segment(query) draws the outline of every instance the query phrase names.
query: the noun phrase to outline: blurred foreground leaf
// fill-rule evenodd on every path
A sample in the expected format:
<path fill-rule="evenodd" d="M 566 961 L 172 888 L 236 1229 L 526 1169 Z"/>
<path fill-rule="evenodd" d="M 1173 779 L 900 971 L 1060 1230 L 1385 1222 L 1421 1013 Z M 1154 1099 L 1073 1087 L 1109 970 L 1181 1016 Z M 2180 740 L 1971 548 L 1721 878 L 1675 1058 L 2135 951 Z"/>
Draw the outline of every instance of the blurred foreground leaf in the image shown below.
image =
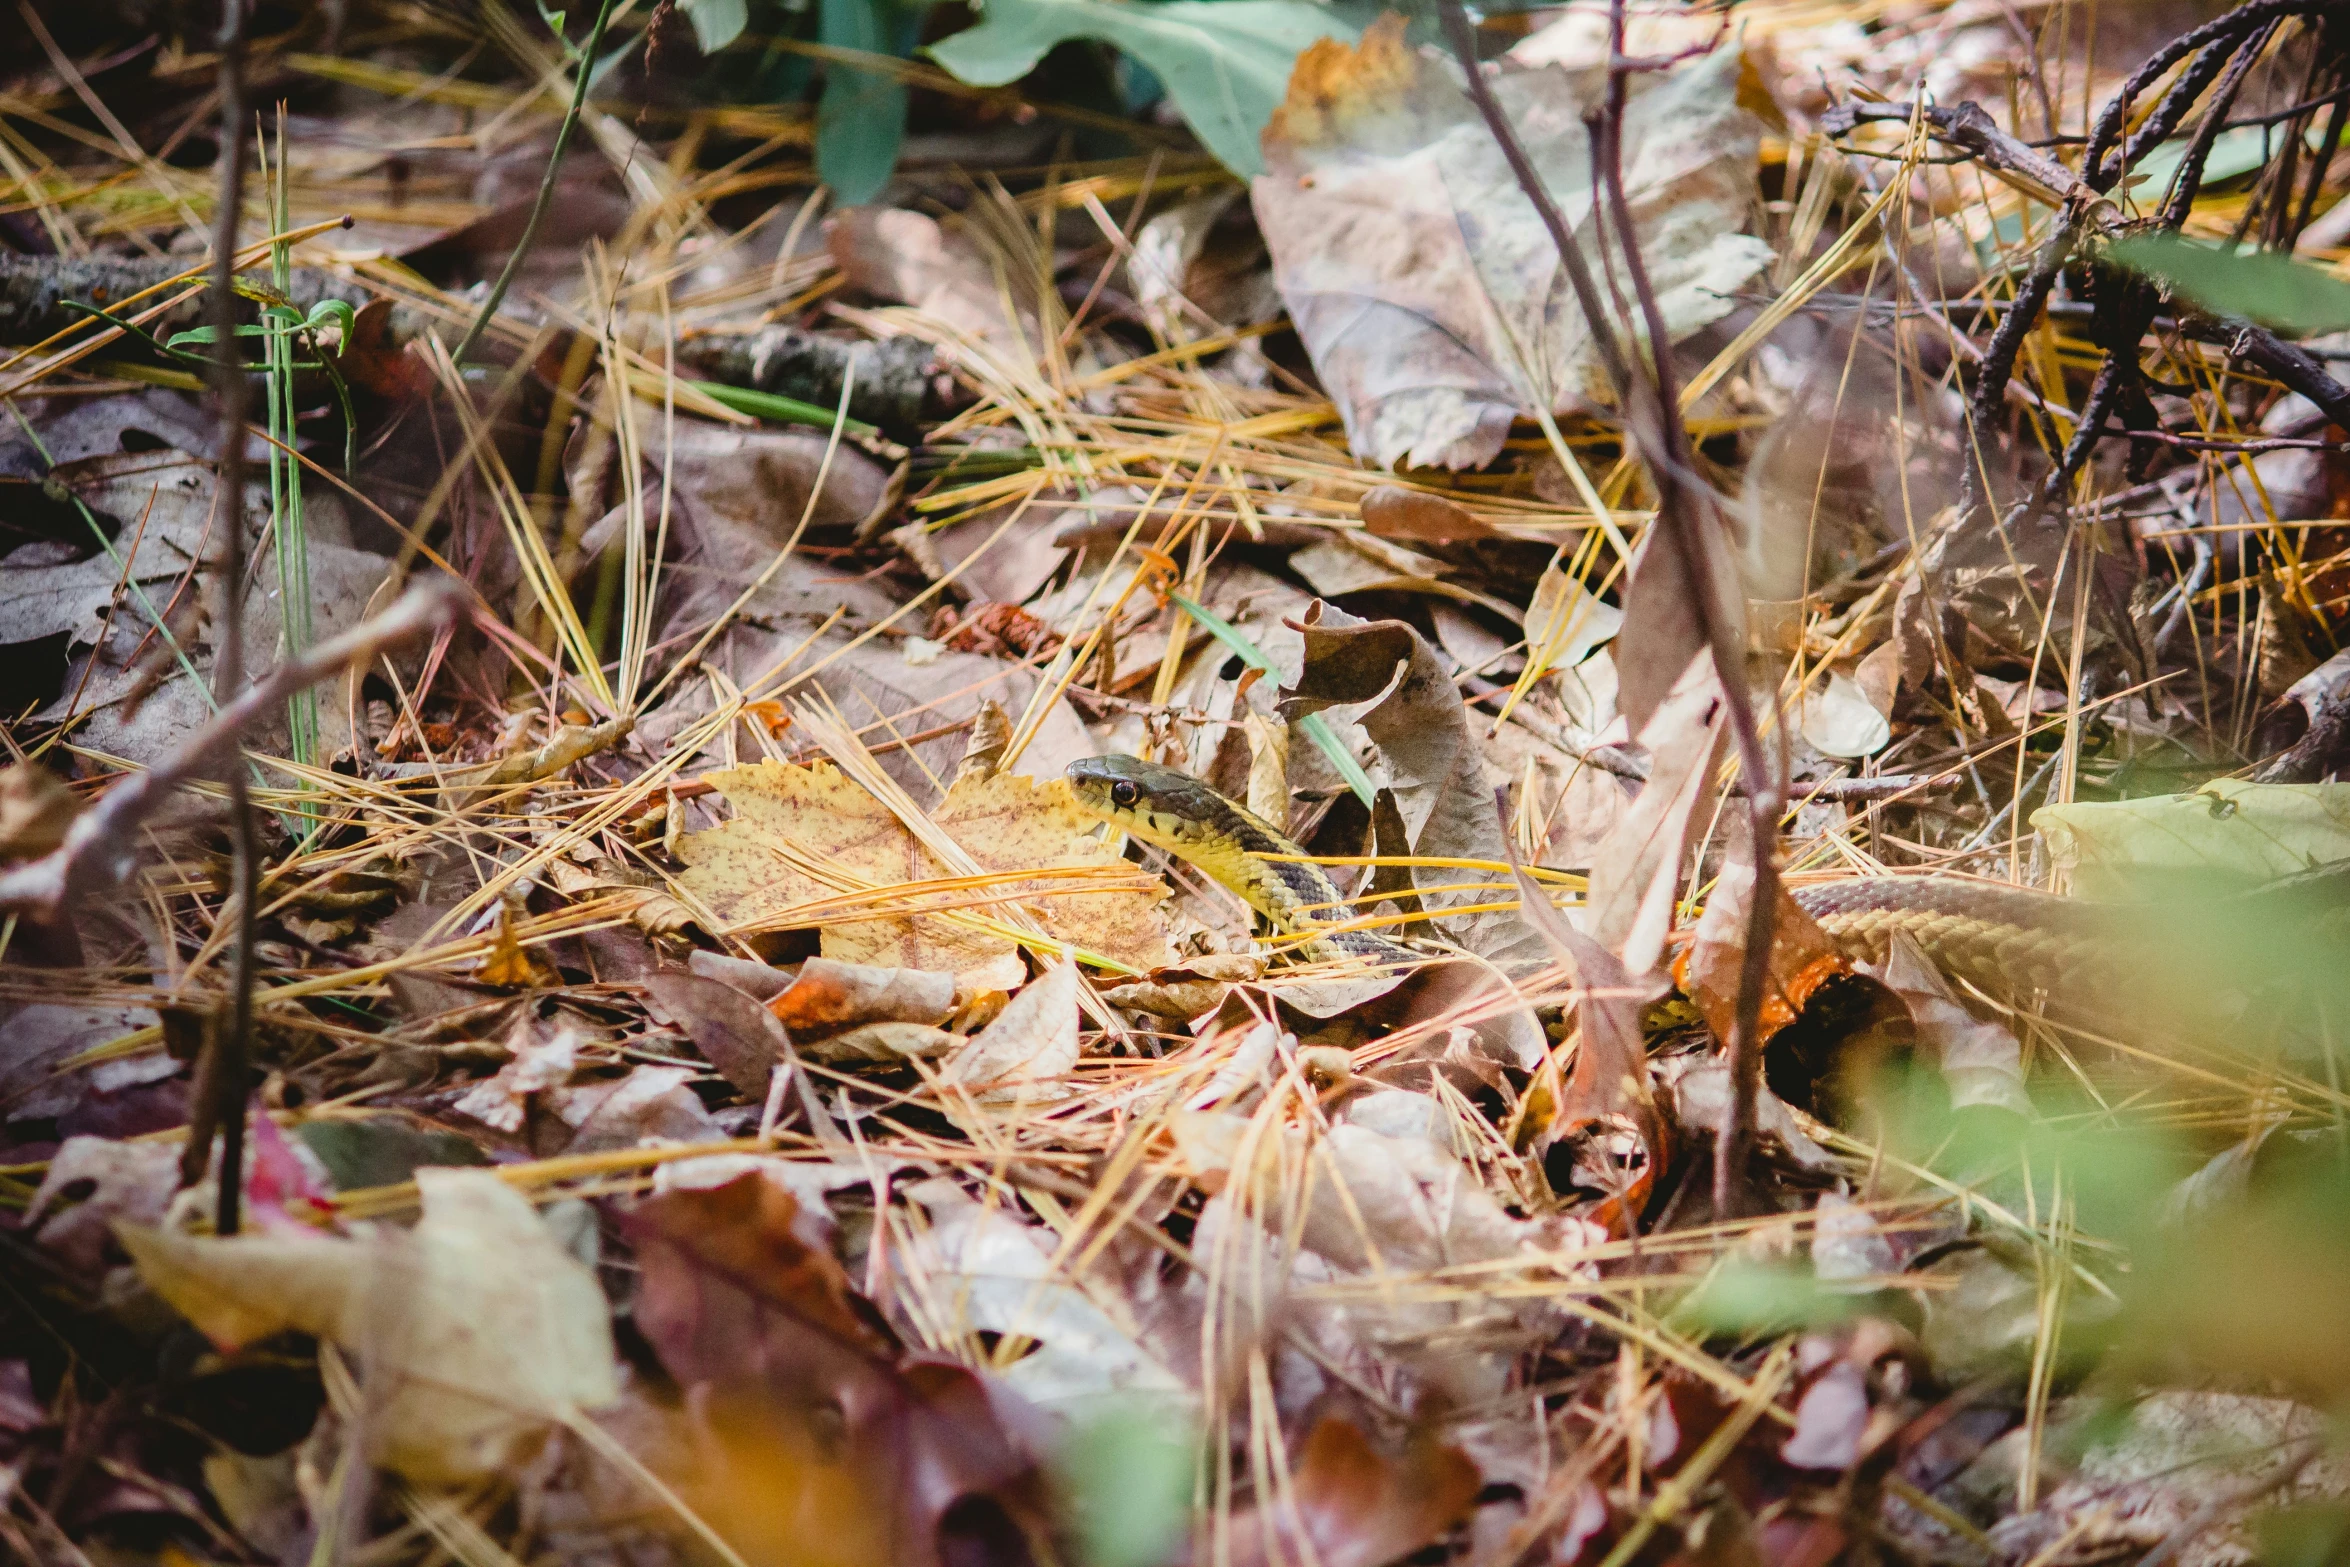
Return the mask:
<path fill-rule="evenodd" d="M 683 12 L 693 27 L 697 45 L 704 54 L 713 53 L 731 43 L 743 32 L 748 20 L 748 0 L 678 0 L 677 9 Z"/>
<path fill-rule="evenodd" d="M 1328 7 L 1291 0 L 1169 0 L 1115 4 L 1100 0 L 988 0 L 979 24 L 929 47 L 930 56 L 961 80 L 979 86 L 1003 86 L 1028 74 L 1055 45 L 1074 38 L 1098 39 L 1118 47 L 1159 77 L 1200 139 L 1229 169 L 1247 176 L 1263 170 L 1258 135 L 1287 90 L 1292 66 L 1301 50 L 1323 37 L 1355 38 L 1357 32 Z"/>
<path fill-rule="evenodd" d="M 2191 876 L 2205 881 L 2262 882 L 2350 856 L 2350 785 L 2266 785 L 2219 778 L 2188 794 L 2042 807 L 2032 815 L 2031 826 L 2045 834 L 2054 863 L 2071 873 L 2073 891 L 2081 897 L 2110 899 L 2143 895 L 2164 882 Z"/>
<path fill-rule="evenodd" d="M 616 1400 L 620 1393 L 606 1301 L 593 1273 L 566 1250 L 526 1198 L 488 1171 L 426 1168 L 416 1172 L 424 1216 L 412 1230 L 384 1228 L 361 1240 L 265 1231 L 218 1239 L 125 1224 L 117 1232 L 146 1283 L 217 1343 L 233 1347 L 291 1329 L 329 1340 L 363 1361 L 371 1402 L 370 1435 L 381 1463 L 420 1485 L 456 1484 L 487 1478 L 526 1458 L 552 1425 Z"/>
<path fill-rule="evenodd" d="M 2350 286 L 2324 270 L 2276 253 L 2234 254 L 2169 235 L 2149 233 L 2118 240 L 2107 249 L 2107 256 L 2119 265 L 2163 283 L 2175 293 L 2215 315 L 2243 318 L 2293 334 L 2319 334 L 2350 328 Z"/>
<path fill-rule="evenodd" d="M 1059 1474 L 1077 1512 L 1087 1567 L 1150 1567 L 1167 1559 L 1188 1515 L 1195 1453 L 1192 1436 L 1178 1411 L 1146 1404 L 1107 1411 L 1078 1425 L 1060 1452 Z"/>
<path fill-rule="evenodd" d="M 907 110 L 907 86 L 895 76 L 835 59 L 827 62 L 824 89 L 817 108 L 815 155 L 818 174 L 844 206 L 860 205 L 878 197 L 894 171 L 902 144 Z M 893 0 L 819 0 L 819 40 L 824 46 L 894 59 L 906 57 L 915 42 L 927 3 L 902 5 Z"/>

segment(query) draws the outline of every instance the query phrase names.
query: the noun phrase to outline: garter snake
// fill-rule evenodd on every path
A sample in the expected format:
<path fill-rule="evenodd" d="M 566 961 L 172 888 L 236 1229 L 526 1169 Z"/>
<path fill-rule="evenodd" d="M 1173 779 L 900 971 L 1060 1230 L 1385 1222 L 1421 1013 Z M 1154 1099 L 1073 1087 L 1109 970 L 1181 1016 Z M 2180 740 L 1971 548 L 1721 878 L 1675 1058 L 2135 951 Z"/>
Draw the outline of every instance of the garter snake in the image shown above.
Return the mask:
<path fill-rule="evenodd" d="M 1897 933 L 1909 935 L 1938 968 L 1999 995 L 2045 995 L 2059 1010 L 2088 1011 L 2115 1005 L 2194 1007 L 2211 990 L 2267 981 L 2288 965 L 2321 966 L 2339 951 L 2350 863 L 2325 867 L 2251 891 L 2143 904 L 2102 903 L 1947 875 L 1862 877 L 1796 886 L 1790 894 L 1847 958 L 1881 963 Z M 1120 755 L 1073 762 L 1067 771 L 1080 807 L 1193 865 L 1242 898 L 1278 932 L 1299 937 L 1300 956 L 1402 963 L 1425 957 L 1364 930 L 1326 930 L 1345 903 L 1326 873 L 1283 833 L 1187 773 Z"/>
<path fill-rule="evenodd" d="M 1793 888 L 1791 894 L 1849 959 L 1882 961 L 1896 932 L 1909 934 L 1937 965 L 1973 982 L 2001 991 L 2083 989 L 2081 981 L 2141 947 L 2113 909 L 2029 890 L 1955 878 L 1853 878 Z M 1390 963 L 1417 960 L 1421 955 L 1363 930 L 1314 931 L 1336 920 L 1345 903 L 1327 874 L 1283 833 L 1193 776 L 1167 766 L 1122 756 L 1106 756 L 1074 762 L 1066 769 L 1080 807 L 1192 865 L 1235 893 L 1283 935 L 1302 936 L 1298 953 L 1309 959 L 1350 957 Z"/>
<path fill-rule="evenodd" d="M 1197 779 L 1172 767 L 1122 756 L 1104 756 L 1071 763 L 1066 772 L 1080 807 L 1198 868 L 1237 895 L 1282 935 L 1301 937 L 1295 950 L 1305 959 L 1366 959 L 1383 964 L 1419 962 L 1423 955 L 1364 930 L 1324 929 L 1343 917 L 1344 901 L 1324 869 L 1305 860 L 1265 856 L 1302 856 L 1305 852 L 1282 832 Z"/>

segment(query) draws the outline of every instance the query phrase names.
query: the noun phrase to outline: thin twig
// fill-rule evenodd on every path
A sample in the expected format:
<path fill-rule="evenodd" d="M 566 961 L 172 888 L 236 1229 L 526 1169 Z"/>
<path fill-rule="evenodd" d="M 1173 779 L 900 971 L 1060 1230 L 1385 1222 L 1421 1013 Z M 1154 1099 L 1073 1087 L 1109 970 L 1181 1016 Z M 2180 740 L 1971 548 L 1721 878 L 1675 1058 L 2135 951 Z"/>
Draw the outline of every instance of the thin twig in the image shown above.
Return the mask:
<path fill-rule="evenodd" d="M 212 273 L 206 311 L 213 342 L 221 347 L 213 377 L 219 424 L 215 496 L 222 545 L 220 622 L 213 673 L 215 718 L 195 737 L 198 742 L 241 705 L 246 554 L 244 505 L 247 380 L 234 352 L 236 239 L 243 196 L 244 69 L 247 17 L 245 0 L 223 0 L 218 69 L 221 120 Z M 240 1224 L 246 1086 L 253 1007 L 258 848 L 249 787 L 241 766 L 226 770 L 233 858 L 231 895 L 223 915 L 237 921 L 231 957 L 231 1001 L 211 1081 L 217 1099 L 209 1109 L 221 1130 L 222 1152 L 215 1223 L 218 1235 L 234 1235 Z M 65 845 L 27 871 L 59 859 L 55 909 L 74 888 L 76 867 L 99 841 L 111 844 L 117 866 L 134 837 L 127 829 L 139 816 L 134 799 L 108 813 L 102 804 L 75 823 L 76 830 L 102 816 L 122 818 L 119 837 L 110 820 L 85 834 L 70 830 Z M 0 904 L 5 902 L 5 880 L 0 880 Z"/>
<path fill-rule="evenodd" d="M 568 145 L 581 115 L 595 69 L 596 60 L 615 1 L 601 0 L 593 25 L 578 57 L 573 95 L 557 131 L 552 153 L 524 228 L 474 322 L 449 357 L 460 368 L 485 333 L 534 244 L 543 219 L 552 200 Z M 558 33 L 558 46 L 566 46 Z"/>
<path fill-rule="evenodd" d="M 1656 294 L 1642 259 L 1621 174 L 1621 134 L 1628 77 L 1639 63 L 1625 57 L 1623 0 L 1611 4 L 1608 106 L 1591 130 L 1626 267 L 1648 334 L 1650 351 L 1643 375 L 1620 341 L 1578 244 L 1484 77 L 1476 53 L 1475 32 L 1461 0 L 1438 0 L 1439 17 L 1478 111 L 1553 240 L 1631 433 L 1659 493 L 1657 517 L 1667 555 L 1642 567 L 1652 571 L 1669 560 L 1678 567 L 1705 647 L 1717 673 L 1750 798 L 1757 866 L 1756 909 L 1750 921 L 1748 962 L 1742 978 L 1738 1022 L 1728 1043 L 1738 1091 L 1730 1125 L 1717 1151 L 1716 1204 L 1725 1217 L 1743 1185 L 1743 1153 L 1751 1138 L 1754 1073 L 1738 1071 L 1759 1016 L 1777 884 L 1769 863 L 1784 791 L 1765 755 L 1745 672 L 1743 639 L 1722 611 L 1722 592 L 1707 488 L 1695 471 L 1670 372 L 1670 342 Z M 1608 222 L 1599 191 L 1594 191 L 1594 216 L 1603 234 Z M 1744 1141 L 1732 1135 L 1741 1124 L 1749 1130 Z"/>
<path fill-rule="evenodd" d="M 1720 613 L 1719 552 L 1710 548 L 1710 492 L 1687 471 L 1688 438 L 1680 416 L 1666 323 L 1638 241 L 1622 171 L 1622 142 L 1630 64 L 1624 56 L 1625 0 L 1611 0 L 1609 85 L 1605 118 L 1607 151 L 1601 167 L 1626 269 L 1647 327 L 1656 402 L 1657 439 L 1669 460 L 1651 466 L 1659 488 L 1659 516 L 1683 566 L 1720 682 L 1749 797 L 1749 834 L 1754 875 L 1733 1029 L 1726 1045 L 1733 1088 L 1730 1113 L 1717 1143 L 1712 1196 L 1716 1219 L 1732 1218 L 1742 1205 L 1747 1158 L 1753 1141 L 1760 1058 L 1756 1039 L 1775 928 L 1779 892 L 1774 850 L 1784 794 L 1783 765 L 1775 768 L 1764 754 L 1760 730 L 1750 701 L 1742 641 Z"/>
<path fill-rule="evenodd" d="M 1467 90 L 1521 188 L 1533 206 L 1553 241 L 1620 407 L 1630 412 L 1631 368 L 1588 265 L 1563 216 L 1484 77 L 1478 62 L 1474 28 L 1461 0 L 1438 0 L 1438 13 L 1451 48 L 1466 77 Z"/>

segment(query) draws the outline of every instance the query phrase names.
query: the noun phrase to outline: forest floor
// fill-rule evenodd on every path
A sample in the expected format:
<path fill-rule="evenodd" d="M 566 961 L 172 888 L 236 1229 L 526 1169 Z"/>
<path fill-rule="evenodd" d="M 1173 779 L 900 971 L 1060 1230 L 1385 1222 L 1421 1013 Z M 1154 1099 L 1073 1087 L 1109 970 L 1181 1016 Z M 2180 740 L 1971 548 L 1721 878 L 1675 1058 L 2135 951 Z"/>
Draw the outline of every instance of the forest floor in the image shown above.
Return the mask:
<path fill-rule="evenodd" d="M 534 13 L 498 0 L 260 4 L 238 27 L 161 0 L 19 5 L 0 80 L 0 1206 L 0 1553 L 43 1567 L 1068 1564 L 2312 1564 L 2350 1559 L 2350 1091 L 2335 1047 L 2350 1001 L 2350 405 L 2350 24 L 2325 1 L 1783 0 L 1397 16 L 1295 0 L 992 0 L 982 9 L 670 0 Z M 1260 833 L 1210 853 L 1194 828 L 1244 806 Z M 1141 796 L 1071 764 L 1143 760 Z"/>

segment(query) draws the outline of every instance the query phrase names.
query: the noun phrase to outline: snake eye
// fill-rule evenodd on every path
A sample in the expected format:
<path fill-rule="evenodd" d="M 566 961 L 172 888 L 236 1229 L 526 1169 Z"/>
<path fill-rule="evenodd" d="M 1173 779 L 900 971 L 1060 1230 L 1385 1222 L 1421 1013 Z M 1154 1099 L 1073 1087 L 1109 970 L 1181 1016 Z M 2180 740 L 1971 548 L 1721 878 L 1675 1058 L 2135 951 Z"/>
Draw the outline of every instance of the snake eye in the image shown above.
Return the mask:
<path fill-rule="evenodd" d="M 1120 780 L 1113 783 L 1110 792 L 1112 801 L 1121 808 L 1133 808 L 1140 798 L 1140 787 L 1131 780 Z"/>

